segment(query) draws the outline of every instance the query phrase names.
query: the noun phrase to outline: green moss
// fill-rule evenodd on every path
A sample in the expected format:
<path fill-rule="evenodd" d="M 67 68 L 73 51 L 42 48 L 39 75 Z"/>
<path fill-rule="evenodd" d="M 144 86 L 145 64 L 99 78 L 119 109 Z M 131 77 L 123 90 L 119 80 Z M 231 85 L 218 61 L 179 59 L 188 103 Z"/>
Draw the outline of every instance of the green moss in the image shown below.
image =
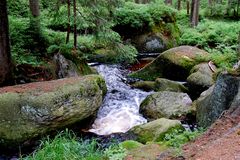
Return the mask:
<path fill-rule="evenodd" d="M 129 140 L 125 141 L 121 143 L 120 142 L 120 146 L 121 146 L 126 149 L 129 150 L 130 150 L 141 147 L 142 145 L 143 147 L 143 144 L 133 140 Z"/>
<path fill-rule="evenodd" d="M 26 140 L 43 134 L 54 129 L 57 129 L 77 122 L 96 114 L 98 108 L 101 104 L 107 89 L 102 77 L 97 75 L 91 75 L 83 77 L 79 77 L 77 81 L 73 78 L 67 83 L 63 83 L 64 79 L 42 83 L 49 83 L 46 85 L 50 87 L 53 83 L 60 83 L 60 86 L 51 88 L 50 90 L 43 84 L 43 87 L 34 87 L 28 91 L 17 93 L 4 93 L 0 94 L 0 141 L 1 145 L 12 146 L 25 141 Z"/>
<path fill-rule="evenodd" d="M 148 91 L 155 90 L 155 82 L 153 81 L 139 81 L 137 82 L 133 84 L 132 83 L 132 87 L 144 90 L 144 91 Z"/>
<path fill-rule="evenodd" d="M 155 120 L 146 124 L 134 127 L 134 128 L 130 131 L 137 135 L 137 141 L 144 143 L 151 141 L 155 142 L 159 141 L 163 139 L 165 134 L 170 133 L 175 129 L 178 128 L 184 129 L 183 128 L 180 122 L 180 121 L 175 120 L 171 120 L 164 118 L 160 118 L 162 119 Z"/>

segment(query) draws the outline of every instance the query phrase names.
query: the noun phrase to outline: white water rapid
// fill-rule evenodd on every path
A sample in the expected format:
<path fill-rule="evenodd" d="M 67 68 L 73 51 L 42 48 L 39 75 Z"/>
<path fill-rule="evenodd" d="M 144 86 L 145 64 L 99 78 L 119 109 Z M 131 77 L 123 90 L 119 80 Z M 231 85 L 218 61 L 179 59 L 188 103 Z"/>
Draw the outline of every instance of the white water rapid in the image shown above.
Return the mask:
<path fill-rule="evenodd" d="M 99 135 L 108 135 L 114 133 L 122 133 L 126 132 L 133 127 L 137 125 L 142 124 L 147 122 L 147 120 L 139 114 L 139 108 L 140 104 L 145 97 L 152 93 L 146 92 L 136 89 L 131 88 L 129 85 L 124 82 L 126 80 L 125 77 L 128 72 L 127 70 L 120 69 L 120 67 L 113 65 L 100 65 L 95 67 L 100 74 L 104 77 L 107 85 L 108 91 L 106 95 L 103 103 L 98 112 L 97 118 L 89 131 L 95 133 Z"/>

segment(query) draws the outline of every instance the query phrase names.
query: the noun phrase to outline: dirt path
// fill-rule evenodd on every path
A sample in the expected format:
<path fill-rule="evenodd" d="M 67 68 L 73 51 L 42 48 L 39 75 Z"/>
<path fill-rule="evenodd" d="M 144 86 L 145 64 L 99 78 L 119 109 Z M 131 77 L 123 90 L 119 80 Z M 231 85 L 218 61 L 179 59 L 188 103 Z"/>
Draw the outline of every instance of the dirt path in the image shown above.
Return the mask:
<path fill-rule="evenodd" d="M 224 116 L 211 126 L 209 130 L 200 137 L 193 142 L 183 147 L 184 157 L 185 159 L 194 160 L 240 160 L 240 116 L 237 116 L 233 117 L 229 115 L 224 115 Z"/>

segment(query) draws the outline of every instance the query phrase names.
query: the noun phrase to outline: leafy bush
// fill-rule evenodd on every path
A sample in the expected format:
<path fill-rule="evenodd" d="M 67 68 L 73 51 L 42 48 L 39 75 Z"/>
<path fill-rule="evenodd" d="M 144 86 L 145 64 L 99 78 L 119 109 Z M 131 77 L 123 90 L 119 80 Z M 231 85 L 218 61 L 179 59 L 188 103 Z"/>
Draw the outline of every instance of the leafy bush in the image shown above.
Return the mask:
<path fill-rule="evenodd" d="M 169 134 L 166 134 L 163 142 L 168 146 L 175 147 L 175 148 L 179 148 L 184 144 L 190 141 L 195 139 L 197 137 L 202 134 L 204 130 L 203 129 L 199 129 L 194 131 L 181 130 L 177 129 L 175 130 Z"/>
<path fill-rule="evenodd" d="M 205 35 L 203 35 L 196 30 L 196 29 L 189 28 L 187 29 L 186 29 L 182 31 L 183 33 L 180 38 L 180 44 L 183 45 L 189 45 L 194 46 L 203 47 L 207 45 L 206 38 L 203 36 Z"/>
<path fill-rule="evenodd" d="M 140 29 L 146 26 L 148 27 L 160 22 L 160 21 L 164 20 L 166 22 L 171 22 L 175 21 L 175 15 L 176 11 L 160 2 L 156 3 L 144 4 L 137 4 L 133 2 L 126 2 L 123 7 L 118 8 L 114 14 L 115 16 L 115 21 L 116 25 L 123 25 L 129 26 L 133 28 L 140 28 Z"/>
<path fill-rule="evenodd" d="M 91 140 L 83 140 L 76 137 L 74 133 L 67 130 L 65 131 L 60 133 L 53 139 L 47 138 L 41 142 L 39 149 L 38 149 L 30 155 L 21 159 L 26 160 L 58 160 L 62 159 L 77 160 L 101 160 L 105 159 L 114 160 L 121 160 L 125 157 L 126 153 L 126 150 L 120 146 L 116 144 L 112 144 L 109 148 L 103 149 L 97 141 L 93 139 Z"/>
<path fill-rule="evenodd" d="M 216 5 L 208 6 L 206 7 L 204 11 L 205 16 L 208 17 L 213 17 L 217 18 L 226 16 L 225 15 L 225 11 L 226 13 L 225 8 L 226 8 L 225 5 L 221 4 L 214 4 Z"/>
<path fill-rule="evenodd" d="M 99 148 L 96 141 L 95 140 L 89 141 L 78 140 L 76 136 L 71 132 L 67 131 L 68 132 L 63 132 L 59 134 L 52 140 L 48 138 L 43 141 L 42 142 L 38 150 L 35 151 L 32 155 L 22 159 L 25 160 L 44 160 L 42 159 L 50 160 L 64 159 L 68 159 L 95 160 L 102 160 L 104 156 L 102 151 Z"/>
<path fill-rule="evenodd" d="M 198 61 L 203 62 L 213 61 L 215 65 L 221 69 L 225 69 L 232 68 L 234 64 L 238 61 L 238 57 L 236 52 L 235 49 L 231 48 L 232 47 L 227 47 L 223 45 L 220 45 L 216 47 L 218 48 L 209 49 L 211 48 L 206 48 L 206 52 L 207 50 L 210 54 L 208 56 L 198 57 Z"/>
<path fill-rule="evenodd" d="M 112 145 L 104 151 L 104 154 L 107 155 L 105 156 L 109 158 L 109 160 L 123 160 L 126 155 L 127 155 L 126 153 L 126 149 L 119 145 L 114 144 Z"/>
<path fill-rule="evenodd" d="M 29 10 L 28 6 L 29 2 L 28 0 L 7 0 L 8 11 L 11 16 L 22 17 L 28 17 Z"/>

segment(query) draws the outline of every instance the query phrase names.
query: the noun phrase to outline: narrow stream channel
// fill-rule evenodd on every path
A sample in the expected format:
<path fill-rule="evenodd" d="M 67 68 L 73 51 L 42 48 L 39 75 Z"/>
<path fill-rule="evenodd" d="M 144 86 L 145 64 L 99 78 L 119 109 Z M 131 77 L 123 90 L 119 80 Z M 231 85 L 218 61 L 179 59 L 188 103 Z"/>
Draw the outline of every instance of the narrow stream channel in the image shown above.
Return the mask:
<path fill-rule="evenodd" d="M 95 133 L 99 135 L 108 135 L 114 133 L 122 133 L 126 132 L 133 127 L 137 125 L 146 123 L 147 121 L 139 112 L 139 107 L 144 98 L 152 92 L 146 92 L 136 89 L 131 88 L 126 82 L 126 76 L 130 71 L 123 69 L 119 66 L 115 65 L 100 65 L 95 67 L 98 71 L 105 79 L 108 90 L 103 103 L 98 112 L 97 118 L 89 131 Z"/>

